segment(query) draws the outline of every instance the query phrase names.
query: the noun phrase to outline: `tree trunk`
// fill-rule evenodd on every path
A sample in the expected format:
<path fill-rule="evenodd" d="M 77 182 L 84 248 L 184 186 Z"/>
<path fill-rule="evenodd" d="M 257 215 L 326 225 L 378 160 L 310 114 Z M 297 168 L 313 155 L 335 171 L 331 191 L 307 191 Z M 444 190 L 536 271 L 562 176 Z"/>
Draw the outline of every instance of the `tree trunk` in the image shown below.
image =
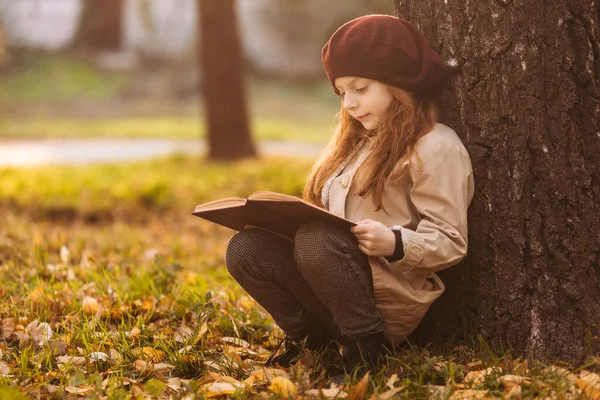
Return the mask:
<path fill-rule="evenodd" d="M 580 363 L 588 353 L 600 351 L 600 170 L 600 20 L 600 0 L 547 0 L 543 2 L 520 0 L 471 1 L 437 0 L 395 0 L 397 15 L 418 25 L 453 70 L 453 75 L 441 101 L 442 121 L 457 131 L 470 152 L 474 168 L 476 194 L 469 213 L 470 231 L 468 256 L 465 261 L 441 274 L 448 287 L 447 292 L 439 299 L 415 334 L 416 339 L 431 339 L 426 333 L 440 327 L 439 332 L 475 331 L 496 348 L 512 348 L 538 359 L 555 359 Z"/>
<path fill-rule="evenodd" d="M 203 73 L 202 86 L 208 130 L 209 158 L 215 160 L 233 160 L 248 157 L 256 157 L 256 151 L 251 138 L 246 101 L 243 56 L 238 31 L 238 27 L 234 0 L 198 0 L 197 6 L 199 27 L 199 43 L 202 49 L 198 53 L 200 59 L 199 64 Z"/>
<path fill-rule="evenodd" d="M 80 19 L 78 31 L 75 38 L 75 46 L 77 47 L 102 51 L 119 51 L 122 47 L 123 2 L 123 0 L 85 0 L 83 4 L 83 8 Z"/>

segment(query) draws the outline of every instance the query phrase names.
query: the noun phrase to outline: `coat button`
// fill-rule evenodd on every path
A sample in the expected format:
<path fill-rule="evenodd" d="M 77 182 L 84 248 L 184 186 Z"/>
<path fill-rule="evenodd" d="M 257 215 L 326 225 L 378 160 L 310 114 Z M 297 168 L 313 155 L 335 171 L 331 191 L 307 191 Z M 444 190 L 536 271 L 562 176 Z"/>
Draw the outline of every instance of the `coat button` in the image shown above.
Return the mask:
<path fill-rule="evenodd" d="M 349 184 L 349 178 L 345 177 L 345 179 L 344 177 L 341 183 L 342 188 L 347 188 Z"/>

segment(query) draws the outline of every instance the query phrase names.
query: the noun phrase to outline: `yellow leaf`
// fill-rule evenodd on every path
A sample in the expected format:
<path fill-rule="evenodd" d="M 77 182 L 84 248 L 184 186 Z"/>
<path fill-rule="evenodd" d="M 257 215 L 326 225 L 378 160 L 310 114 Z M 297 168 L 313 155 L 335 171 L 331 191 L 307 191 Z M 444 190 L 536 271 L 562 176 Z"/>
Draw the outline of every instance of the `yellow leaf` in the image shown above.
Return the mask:
<path fill-rule="evenodd" d="M 201 387 L 201 392 L 204 392 L 205 396 L 208 398 L 219 396 L 230 395 L 234 393 L 238 390 L 242 388 L 242 385 L 235 385 L 231 383 L 227 382 L 214 382 L 208 384 Z"/>
<path fill-rule="evenodd" d="M 73 386 L 65 386 L 64 390 L 68 393 L 73 394 L 81 395 L 85 395 L 92 391 L 94 387 L 87 385 L 83 385 L 85 386 L 77 386 L 79 387 Z"/>
<path fill-rule="evenodd" d="M 364 398 L 368 387 L 369 379 L 370 372 L 367 372 L 359 382 L 353 387 L 349 393 L 349 397 L 347 397 L 351 400 L 360 400 Z"/>
<path fill-rule="evenodd" d="M 134 340 L 139 340 L 141 334 L 141 330 L 137 327 L 134 327 L 127 335 L 129 339 Z"/>
<path fill-rule="evenodd" d="M 512 375 L 508 374 L 500 377 L 500 380 L 503 385 L 508 388 L 519 385 L 526 384 L 531 384 L 531 379 L 526 377 L 516 375 Z"/>
<path fill-rule="evenodd" d="M 408 386 L 404 385 L 405 386 L 395 387 L 385 392 L 381 393 L 376 397 L 379 399 L 384 400 L 391 399 L 394 395 L 403 390 Z"/>
<path fill-rule="evenodd" d="M 287 377 L 289 376 L 287 372 L 283 370 L 274 368 L 258 367 L 250 372 L 250 376 L 256 376 L 260 380 L 265 381 L 269 381 L 273 380 L 277 376 Z"/>
<path fill-rule="evenodd" d="M 288 399 L 292 399 L 296 398 L 297 394 L 297 389 L 294 383 L 288 379 L 282 376 L 278 376 L 273 379 L 268 387 L 270 391 L 274 393 L 278 398 Z"/>
<path fill-rule="evenodd" d="M 98 301 L 94 298 L 90 296 L 86 296 L 83 300 L 82 304 L 82 308 L 83 312 L 87 315 L 94 315 L 99 311 L 100 307 Z"/>
<path fill-rule="evenodd" d="M 133 364 L 135 368 L 139 373 L 143 375 L 153 371 L 153 365 L 143 360 L 138 359 L 136 360 L 135 360 Z"/>
<path fill-rule="evenodd" d="M 450 396 L 448 400 L 465 400 L 484 399 L 488 394 L 489 390 L 480 390 L 466 389 L 464 390 L 457 390 Z"/>
<path fill-rule="evenodd" d="M 541 372 L 541 374 L 545 376 L 551 373 L 553 373 L 570 381 L 574 382 L 577 380 L 577 376 L 566 369 L 561 367 L 555 366 L 550 366 L 546 368 L 544 368 Z"/>
<path fill-rule="evenodd" d="M 587 399 L 596 400 L 600 400 L 600 375 L 589 371 L 584 370 L 580 374 L 580 378 L 576 380 L 577 385 L 582 392 L 587 396 Z"/>
<path fill-rule="evenodd" d="M 28 296 L 31 302 L 35 305 L 39 305 L 44 303 L 46 299 L 46 297 L 44 289 L 44 284 L 42 283 L 35 288 L 30 292 Z"/>
<path fill-rule="evenodd" d="M 147 346 L 142 348 L 137 348 L 132 351 L 133 355 L 145 361 L 148 361 L 153 363 L 157 363 L 163 360 L 166 355 L 164 351 L 155 349 L 151 347 Z"/>

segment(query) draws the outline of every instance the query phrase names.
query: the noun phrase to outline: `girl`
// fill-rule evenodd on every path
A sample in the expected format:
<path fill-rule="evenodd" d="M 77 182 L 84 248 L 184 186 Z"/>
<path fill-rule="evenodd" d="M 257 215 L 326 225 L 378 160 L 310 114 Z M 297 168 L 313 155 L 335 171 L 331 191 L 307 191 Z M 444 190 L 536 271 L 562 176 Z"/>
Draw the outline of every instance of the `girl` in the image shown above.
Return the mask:
<path fill-rule="evenodd" d="M 292 242 L 263 230 L 249 228 L 238 232 L 230 241 L 226 256 L 228 270 L 241 286 L 265 308 L 286 334 L 285 352 L 266 363 L 289 367 L 305 349 L 316 350 L 343 345 L 343 367 L 348 370 L 363 362 L 373 368 L 417 327 L 431 303 L 443 293 L 444 286 L 435 272 L 457 264 L 467 253 L 467 209 L 473 196 L 473 181 L 470 157 L 453 129 L 436 122 L 436 110 L 431 100 L 443 83 L 445 68 L 439 55 L 431 49 L 422 33 L 409 22 L 392 16 L 370 15 L 347 22 L 334 33 L 322 50 L 322 61 L 329 80 L 342 103 L 338 127 L 325 152 L 313 168 L 304 191 L 304 199 L 358 224 L 349 231 L 319 223 L 301 225 Z"/>

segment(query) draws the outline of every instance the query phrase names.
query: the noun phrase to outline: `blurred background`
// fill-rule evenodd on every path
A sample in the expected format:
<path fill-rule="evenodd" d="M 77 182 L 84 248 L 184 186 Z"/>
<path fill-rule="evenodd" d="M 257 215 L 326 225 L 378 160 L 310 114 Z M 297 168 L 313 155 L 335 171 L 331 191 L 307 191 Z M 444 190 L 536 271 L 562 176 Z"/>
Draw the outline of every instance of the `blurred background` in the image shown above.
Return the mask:
<path fill-rule="evenodd" d="M 20 0 L 0 0 L 0 165 L 38 165 L 48 163 L 79 163 L 135 159 L 172 151 L 213 151 L 216 158 L 233 159 L 240 155 L 253 156 L 252 149 L 244 146 L 224 153 L 215 141 L 209 146 L 211 135 L 227 139 L 226 146 L 246 136 L 261 150 L 312 154 L 327 141 L 340 102 L 329 86 L 320 62 L 320 50 L 334 30 L 343 23 L 360 15 L 393 12 L 392 0 Z M 226 109 L 230 115 L 247 115 L 248 133 L 243 132 L 244 118 L 227 122 L 219 129 L 218 112 Z M 281 141 L 300 143 L 293 149 L 272 144 Z M 239 69 L 231 69 L 239 58 Z M 232 41 L 238 40 L 239 48 Z"/>

